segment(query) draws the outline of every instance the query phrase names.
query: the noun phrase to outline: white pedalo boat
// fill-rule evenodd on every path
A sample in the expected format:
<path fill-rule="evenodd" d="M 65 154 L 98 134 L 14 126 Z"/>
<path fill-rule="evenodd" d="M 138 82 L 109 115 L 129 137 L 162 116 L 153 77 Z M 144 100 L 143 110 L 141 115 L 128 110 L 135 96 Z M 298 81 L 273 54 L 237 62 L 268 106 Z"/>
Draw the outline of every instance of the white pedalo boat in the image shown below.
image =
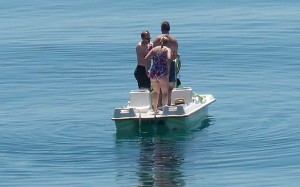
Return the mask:
<path fill-rule="evenodd" d="M 174 88 L 172 92 L 171 102 L 171 106 L 163 106 L 159 112 L 155 114 L 152 109 L 152 100 L 151 93 L 147 90 L 134 90 L 130 91 L 130 99 L 126 106 L 120 107 L 114 109 L 114 114 L 112 120 L 114 120 L 118 130 L 135 128 L 141 125 L 146 125 L 157 124 L 164 125 L 171 129 L 179 129 L 184 128 L 187 126 L 193 126 L 193 124 L 200 121 L 207 115 L 208 111 L 208 106 L 216 100 L 211 94 L 202 94 L 200 95 L 193 92 L 191 88 Z"/>

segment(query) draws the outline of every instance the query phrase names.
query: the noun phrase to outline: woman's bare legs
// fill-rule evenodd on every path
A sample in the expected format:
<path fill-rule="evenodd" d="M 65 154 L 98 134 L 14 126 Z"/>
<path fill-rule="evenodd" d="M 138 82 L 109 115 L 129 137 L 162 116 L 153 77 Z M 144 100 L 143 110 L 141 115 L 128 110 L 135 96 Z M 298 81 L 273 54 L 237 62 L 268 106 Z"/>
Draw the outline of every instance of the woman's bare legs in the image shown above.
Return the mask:
<path fill-rule="evenodd" d="M 153 107 L 154 111 L 157 111 L 158 100 L 159 98 L 160 86 L 158 80 L 154 79 L 151 79 L 151 83 L 153 87 Z"/>
<path fill-rule="evenodd" d="M 168 105 L 168 98 L 169 92 L 168 94 L 169 90 L 169 83 L 168 79 L 162 78 L 160 79 L 159 80 L 159 84 L 161 89 L 162 95 L 162 106 Z"/>
<path fill-rule="evenodd" d="M 152 79 L 151 78 L 151 82 L 153 87 L 153 108 L 156 113 L 157 110 L 160 97 L 159 96 L 161 90 L 161 102 L 162 106 L 164 106 L 168 104 L 168 96 L 169 82 L 169 78 L 166 76 L 159 79 L 160 80 Z"/>

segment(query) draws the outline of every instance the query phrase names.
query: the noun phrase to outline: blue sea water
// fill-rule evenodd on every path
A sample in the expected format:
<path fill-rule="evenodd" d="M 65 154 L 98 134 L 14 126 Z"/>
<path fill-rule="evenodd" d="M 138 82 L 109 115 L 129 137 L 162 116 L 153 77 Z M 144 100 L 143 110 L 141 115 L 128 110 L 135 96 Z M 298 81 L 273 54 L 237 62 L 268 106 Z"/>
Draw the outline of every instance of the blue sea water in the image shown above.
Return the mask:
<path fill-rule="evenodd" d="M 299 150 L 300 134 L 300 22 L 299 1 L 290 0 L 262 1 L 169 1 L 107 1 L 103 0 L 89 1 L 68 1 L 64 0 L 42 1 L 6 1 L 0 1 L 0 81 L 0 186 L 217 186 L 297 186 L 300 181 L 300 154 Z M 133 73 L 136 63 L 135 45 L 140 41 L 140 31 L 149 30 L 153 38 L 160 33 L 160 23 L 167 19 L 171 24 L 171 34 L 178 39 L 182 62 L 180 77 L 183 85 L 191 87 L 198 93 L 211 93 L 218 100 L 209 107 L 209 116 L 203 120 L 203 126 L 197 130 L 187 133 L 168 133 L 144 132 L 132 135 L 118 133 L 111 119 L 114 107 L 126 105 L 129 95 L 129 90 L 138 88 Z"/>

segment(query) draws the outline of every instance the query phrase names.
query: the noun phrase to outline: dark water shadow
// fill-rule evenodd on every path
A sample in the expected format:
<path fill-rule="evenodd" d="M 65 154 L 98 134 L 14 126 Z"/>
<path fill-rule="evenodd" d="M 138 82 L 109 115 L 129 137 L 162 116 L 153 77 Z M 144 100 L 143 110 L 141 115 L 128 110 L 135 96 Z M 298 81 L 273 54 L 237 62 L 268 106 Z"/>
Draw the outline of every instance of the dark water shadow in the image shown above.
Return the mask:
<path fill-rule="evenodd" d="M 138 157 L 138 167 L 136 173 L 138 180 L 138 186 L 185 186 L 184 175 L 181 166 L 185 158 L 185 152 L 188 148 L 189 143 L 195 136 L 199 136 L 199 132 L 213 124 L 214 120 L 212 116 L 206 116 L 200 123 L 198 128 L 193 130 L 169 131 L 164 128 L 160 128 L 160 125 L 147 126 L 131 133 L 117 132 L 116 135 L 116 143 L 122 150 L 122 143 L 128 144 L 128 141 L 139 144 Z"/>
<path fill-rule="evenodd" d="M 166 138 L 167 137 L 174 137 L 174 138 L 182 136 L 188 136 L 189 134 L 193 134 L 198 131 L 200 131 L 214 124 L 215 119 L 211 116 L 207 116 L 204 118 L 196 124 L 192 124 L 193 128 L 190 128 L 191 125 L 188 126 L 190 127 L 178 129 L 170 129 L 163 124 L 160 124 L 159 122 L 140 126 L 136 125 L 136 128 L 124 131 L 125 130 L 116 130 L 116 140 L 119 141 L 123 139 L 138 139 L 148 137 L 154 137 L 161 136 Z"/>

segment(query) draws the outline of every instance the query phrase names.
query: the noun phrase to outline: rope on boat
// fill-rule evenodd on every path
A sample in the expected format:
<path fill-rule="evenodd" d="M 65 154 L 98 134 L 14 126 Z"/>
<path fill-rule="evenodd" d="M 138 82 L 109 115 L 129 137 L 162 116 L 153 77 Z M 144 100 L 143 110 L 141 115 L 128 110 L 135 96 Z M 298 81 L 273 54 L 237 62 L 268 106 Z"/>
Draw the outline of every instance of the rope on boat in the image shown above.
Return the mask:
<path fill-rule="evenodd" d="M 194 93 L 199 99 L 201 103 L 205 103 L 206 101 L 206 97 L 204 96 L 202 96 L 198 94 Z"/>
<path fill-rule="evenodd" d="M 141 133 L 141 111 L 139 109 L 135 108 L 139 113 L 139 133 Z"/>
<path fill-rule="evenodd" d="M 157 115 L 157 111 L 158 110 L 154 111 L 154 123 L 156 126 L 157 122 L 156 115 Z"/>
<path fill-rule="evenodd" d="M 139 127 L 141 124 L 141 111 L 139 109 L 135 108 L 139 113 Z"/>

